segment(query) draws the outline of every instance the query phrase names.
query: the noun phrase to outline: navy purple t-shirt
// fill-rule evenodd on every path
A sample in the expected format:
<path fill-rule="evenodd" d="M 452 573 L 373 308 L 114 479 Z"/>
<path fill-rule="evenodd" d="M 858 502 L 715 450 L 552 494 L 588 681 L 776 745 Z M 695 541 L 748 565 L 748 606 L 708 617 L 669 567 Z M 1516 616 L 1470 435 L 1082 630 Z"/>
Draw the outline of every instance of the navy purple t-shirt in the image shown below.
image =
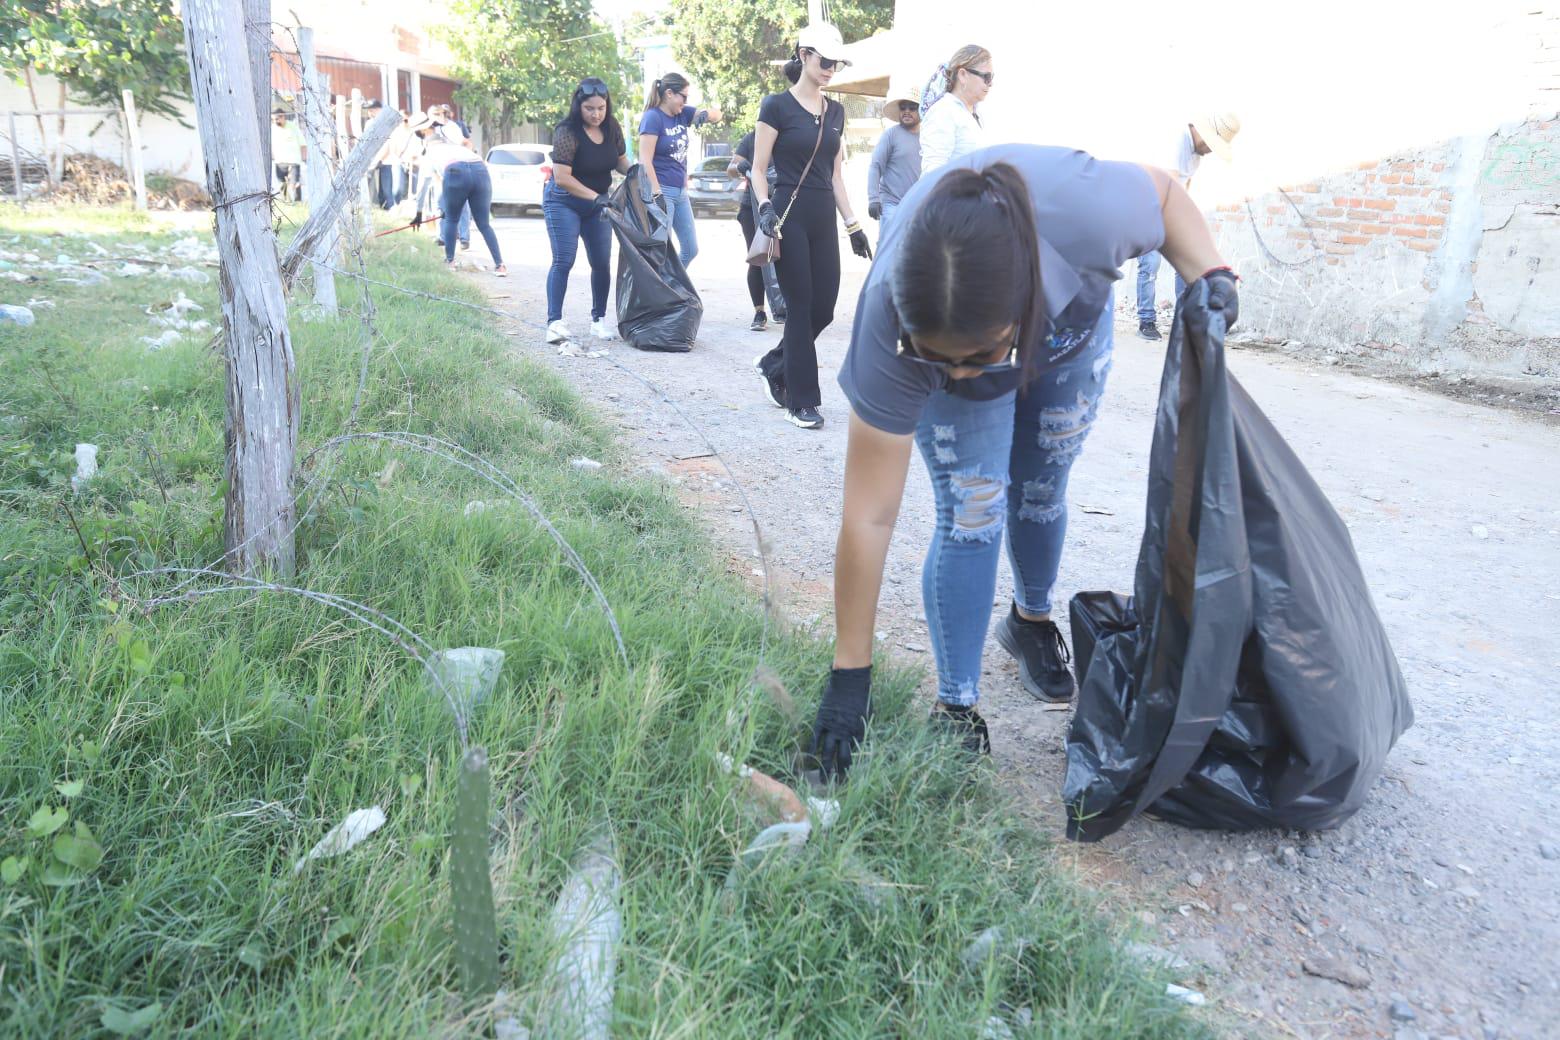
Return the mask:
<path fill-rule="evenodd" d="M 686 105 L 676 116 L 670 116 L 657 106 L 644 112 L 639 125 L 639 135 L 656 135 L 653 165 L 657 180 L 662 187 L 681 188 L 685 186 L 687 177 L 687 160 L 689 149 L 689 129 L 703 124 L 707 118 L 707 114 Z"/>

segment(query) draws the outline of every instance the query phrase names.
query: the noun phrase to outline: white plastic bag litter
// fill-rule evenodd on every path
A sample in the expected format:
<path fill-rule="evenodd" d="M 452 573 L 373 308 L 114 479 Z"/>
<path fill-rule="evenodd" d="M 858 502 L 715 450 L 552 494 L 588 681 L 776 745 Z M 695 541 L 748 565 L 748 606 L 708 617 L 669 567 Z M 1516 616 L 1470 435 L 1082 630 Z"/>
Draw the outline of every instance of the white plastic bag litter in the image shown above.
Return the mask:
<path fill-rule="evenodd" d="M 295 863 L 294 873 L 301 871 L 306 864 L 313 860 L 338 856 L 350 850 L 384 825 L 386 818 L 381 806 L 375 805 L 368 808 L 353 811 L 339 824 L 333 828 L 304 856 Z"/>

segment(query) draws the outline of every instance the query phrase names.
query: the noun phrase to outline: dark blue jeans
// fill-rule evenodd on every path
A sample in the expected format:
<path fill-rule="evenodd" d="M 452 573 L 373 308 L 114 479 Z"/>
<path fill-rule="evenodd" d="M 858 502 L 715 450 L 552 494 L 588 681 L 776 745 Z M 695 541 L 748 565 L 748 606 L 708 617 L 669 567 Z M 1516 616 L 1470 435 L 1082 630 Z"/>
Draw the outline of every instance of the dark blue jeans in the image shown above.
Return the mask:
<path fill-rule="evenodd" d="M 560 320 L 569 276 L 576 260 L 579 241 L 584 240 L 591 273 L 592 304 L 591 313 L 593 321 L 605 317 L 610 281 L 611 226 L 605 215 L 590 202 L 549 186 L 544 193 L 544 219 L 551 246 L 552 260 L 546 283 L 548 322 Z"/>
<path fill-rule="evenodd" d="M 447 262 L 453 260 L 457 240 L 456 227 L 462 210 L 469 205 L 472 217 L 489 249 L 495 266 L 502 266 L 500 247 L 490 221 L 490 209 L 492 193 L 491 179 L 485 164 L 479 161 L 452 163 L 444 172 L 442 204 L 442 235 Z"/>

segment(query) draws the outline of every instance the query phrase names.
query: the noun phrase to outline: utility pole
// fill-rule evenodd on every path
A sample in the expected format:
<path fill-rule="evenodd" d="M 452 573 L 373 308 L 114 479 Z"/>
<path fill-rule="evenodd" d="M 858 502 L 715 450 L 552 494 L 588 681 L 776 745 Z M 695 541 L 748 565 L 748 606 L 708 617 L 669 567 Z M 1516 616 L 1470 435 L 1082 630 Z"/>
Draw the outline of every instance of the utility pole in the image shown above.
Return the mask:
<path fill-rule="evenodd" d="M 290 576 L 295 566 L 293 474 L 299 427 L 300 398 L 274 232 L 270 220 L 269 174 L 262 149 L 267 111 L 255 87 L 249 48 L 251 32 L 232 33 L 232 26 L 248 24 L 242 0 L 184 0 L 182 7 L 192 90 L 215 217 L 226 367 L 225 467 L 228 486 L 223 507 L 227 568 L 246 575 L 263 569 Z"/>

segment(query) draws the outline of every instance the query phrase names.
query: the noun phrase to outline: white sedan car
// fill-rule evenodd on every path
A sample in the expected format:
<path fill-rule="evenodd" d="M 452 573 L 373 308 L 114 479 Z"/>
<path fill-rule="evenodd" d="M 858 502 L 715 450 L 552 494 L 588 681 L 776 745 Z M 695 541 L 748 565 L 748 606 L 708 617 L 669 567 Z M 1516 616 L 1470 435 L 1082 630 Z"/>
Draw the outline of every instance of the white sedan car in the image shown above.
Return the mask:
<path fill-rule="evenodd" d="M 496 215 L 511 209 L 518 216 L 542 206 L 543 194 L 552 177 L 551 146 L 537 144 L 505 144 L 490 149 L 485 160 L 492 182 L 492 210 Z"/>

